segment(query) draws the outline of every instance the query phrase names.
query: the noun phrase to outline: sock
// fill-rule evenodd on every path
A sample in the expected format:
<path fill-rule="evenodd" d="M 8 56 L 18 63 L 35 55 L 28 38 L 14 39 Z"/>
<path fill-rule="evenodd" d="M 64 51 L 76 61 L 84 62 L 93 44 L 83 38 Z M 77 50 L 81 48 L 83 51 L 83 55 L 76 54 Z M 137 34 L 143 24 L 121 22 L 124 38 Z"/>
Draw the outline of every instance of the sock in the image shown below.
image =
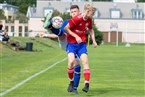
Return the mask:
<path fill-rule="evenodd" d="M 80 65 L 76 65 L 75 67 L 74 65 L 74 87 L 77 88 L 79 84 L 80 78 L 80 73 L 81 69 Z"/>
<path fill-rule="evenodd" d="M 74 68 L 68 68 L 68 78 L 71 80 L 69 81 L 73 81 L 74 73 Z"/>
<path fill-rule="evenodd" d="M 89 83 L 90 77 L 90 69 L 84 69 L 84 75 L 85 83 Z"/>

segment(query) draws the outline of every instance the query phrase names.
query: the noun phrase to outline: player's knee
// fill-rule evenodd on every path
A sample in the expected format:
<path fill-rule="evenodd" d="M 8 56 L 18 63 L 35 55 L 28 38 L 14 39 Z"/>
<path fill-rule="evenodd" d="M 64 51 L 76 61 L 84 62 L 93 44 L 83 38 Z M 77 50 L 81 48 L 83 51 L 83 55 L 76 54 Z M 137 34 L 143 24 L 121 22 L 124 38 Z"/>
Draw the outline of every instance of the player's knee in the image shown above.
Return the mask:
<path fill-rule="evenodd" d="M 89 65 L 88 64 L 88 62 L 86 61 L 82 61 L 83 66 Z"/>
<path fill-rule="evenodd" d="M 69 60 L 68 62 L 68 66 L 70 67 L 74 67 L 73 66 L 75 62 L 74 60 Z"/>
<path fill-rule="evenodd" d="M 89 69 L 89 65 L 88 62 L 82 62 L 83 68 L 85 69 Z"/>

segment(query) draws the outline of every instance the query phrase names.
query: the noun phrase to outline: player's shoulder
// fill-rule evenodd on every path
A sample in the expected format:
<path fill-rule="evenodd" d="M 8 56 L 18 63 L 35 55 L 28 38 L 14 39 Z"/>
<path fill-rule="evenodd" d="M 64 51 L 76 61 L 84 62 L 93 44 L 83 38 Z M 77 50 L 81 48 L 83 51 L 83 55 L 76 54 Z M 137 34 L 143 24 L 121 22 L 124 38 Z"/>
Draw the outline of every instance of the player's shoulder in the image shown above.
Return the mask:
<path fill-rule="evenodd" d="M 83 18 L 82 14 L 79 14 L 75 16 L 79 19 L 82 19 Z"/>
<path fill-rule="evenodd" d="M 69 19 L 65 19 L 67 20 L 64 20 L 64 23 L 68 23 Z"/>
<path fill-rule="evenodd" d="M 81 21 L 83 19 L 82 15 L 79 14 L 75 16 L 70 20 L 77 21 Z"/>

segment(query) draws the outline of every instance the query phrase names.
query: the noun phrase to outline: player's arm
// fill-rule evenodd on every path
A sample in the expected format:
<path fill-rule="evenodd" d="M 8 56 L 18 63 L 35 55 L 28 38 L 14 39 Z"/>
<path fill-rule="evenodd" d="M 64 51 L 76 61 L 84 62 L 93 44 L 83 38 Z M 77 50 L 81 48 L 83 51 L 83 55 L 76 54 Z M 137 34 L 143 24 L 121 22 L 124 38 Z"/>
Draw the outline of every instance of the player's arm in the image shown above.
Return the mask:
<path fill-rule="evenodd" d="M 76 39 L 77 43 L 81 43 L 82 41 L 82 40 L 78 35 L 73 32 L 72 32 L 70 28 L 75 27 L 73 26 L 77 26 L 77 25 L 80 21 L 81 20 L 77 17 L 80 15 L 78 15 L 69 20 L 67 25 L 66 25 L 64 29 L 65 31 Z"/>
<path fill-rule="evenodd" d="M 70 30 L 70 27 L 69 22 L 65 27 L 64 29 L 65 31 L 76 39 L 77 43 L 81 43 L 82 41 L 82 40 L 78 35 L 74 33 Z"/>
<path fill-rule="evenodd" d="M 94 30 L 92 29 L 89 30 L 90 36 L 91 38 L 93 43 L 93 47 L 96 48 L 97 47 L 97 43 L 95 37 Z"/>
<path fill-rule="evenodd" d="M 40 33 L 37 35 L 41 38 L 58 38 L 58 36 L 54 34 L 51 34 L 47 33 L 49 34 L 44 33 Z"/>

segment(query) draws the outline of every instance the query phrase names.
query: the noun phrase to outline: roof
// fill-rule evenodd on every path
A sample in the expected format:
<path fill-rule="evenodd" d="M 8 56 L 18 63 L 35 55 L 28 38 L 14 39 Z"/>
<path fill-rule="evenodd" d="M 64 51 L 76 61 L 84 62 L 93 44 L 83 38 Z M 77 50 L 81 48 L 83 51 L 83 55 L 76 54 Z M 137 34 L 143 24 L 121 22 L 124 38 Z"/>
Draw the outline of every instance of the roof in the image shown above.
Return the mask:
<path fill-rule="evenodd" d="M 142 13 L 145 14 L 144 6 L 145 6 L 145 3 L 122 3 L 106 2 L 92 2 L 95 7 L 96 7 L 100 14 L 100 18 L 110 18 L 110 9 L 116 8 L 120 10 L 122 15 L 122 18 L 132 18 L 132 9 L 140 9 L 144 12 Z M 33 15 L 33 17 L 44 17 L 44 9 L 49 8 L 50 8 L 50 7 L 55 9 L 59 11 L 60 12 L 64 13 L 66 10 L 66 9 L 70 8 L 71 5 L 75 4 L 79 5 L 81 13 L 83 10 L 84 3 L 85 4 L 89 2 L 68 2 L 52 1 L 38 0 L 37 2 L 36 9 L 36 13 L 32 13 Z M 145 17 L 145 16 L 144 14 L 144 19 Z"/>

